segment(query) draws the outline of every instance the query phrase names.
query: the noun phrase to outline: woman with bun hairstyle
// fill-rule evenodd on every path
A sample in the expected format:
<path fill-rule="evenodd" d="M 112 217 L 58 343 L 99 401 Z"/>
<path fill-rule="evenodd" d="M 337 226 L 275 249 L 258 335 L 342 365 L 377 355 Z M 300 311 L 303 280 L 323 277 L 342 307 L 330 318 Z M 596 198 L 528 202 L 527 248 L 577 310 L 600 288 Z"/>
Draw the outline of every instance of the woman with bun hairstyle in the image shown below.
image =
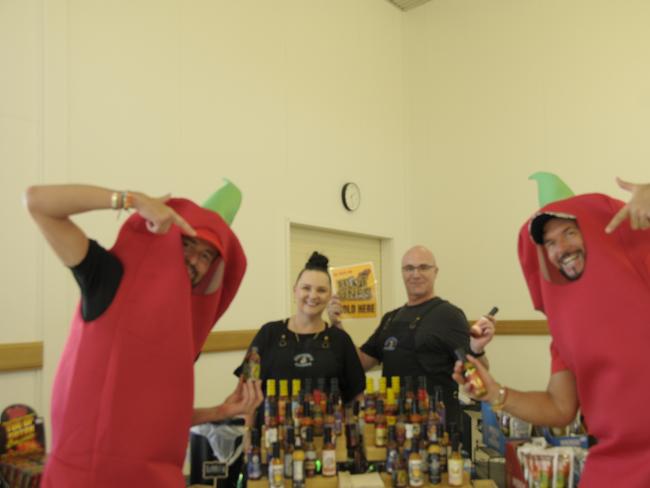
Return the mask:
<path fill-rule="evenodd" d="M 332 295 L 332 285 L 328 270 L 328 258 L 315 250 L 299 274 L 293 288 L 294 297 L 296 304 L 296 313 L 289 318 L 266 323 L 255 336 L 249 348 L 256 347 L 261 358 L 260 378 L 265 386 L 267 379 L 300 379 L 303 384 L 305 379 L 312 378 L 314 388 L 318 378 L 325 378 L 328 388 L 332 378 L 337 378 L 343 403 L 348 403 L 364 392 L 365 384 L 365 374 L 357 355 L 356 348 L 349 335 L 340 328 L 330 326 L 321 316 Z M 235 371 L 235 375 L 241 375 L 242 366 Z"/>
<path fill-rule="evenodd" d="M 248 349 L 257 348 L 260 359 L 260 379 L 265 390 L 267 379 L 275 379 L 277 386 L 280 379 L 286 379 L 290 388 L 292 379 L 300 379 L 303 389 L 307 378 L 311 379 L 313 388 L 317 387 L 318 379 L 323 378 L 328 389 L 334 377 L 338 380 L 340 397 L 344 403 L 350 403 L 363 393 L 365 386 L 365 374 L 360 362 L 355 346 L 347 332 L 324 321 L 322 315 L 332 296 L 331 279 L 328 272 L 328 257 L 314 251 L 297 278 L 293 290 L 297 312 L 289 318 L 269 322 L 263 325 L 254 338 Z M 241 454 L 229 467 L 228 479 L 220 480 L 218 486 L 247 486 L 246 467 Z M 254 422 L 259 428 L 263 421 L 263 409 L 259 408 Z M 197 477 L 192 479 L 192 483 L 208 483 L 213 481 L 201 479 L 197 461 Z M 244 363 L 233 372 L 238 376 L 242 375 L 244 368 Z M 209 452 L 201 461 L 216 459 Z M 280 391 L 276 385 L 276 395 Z"/>

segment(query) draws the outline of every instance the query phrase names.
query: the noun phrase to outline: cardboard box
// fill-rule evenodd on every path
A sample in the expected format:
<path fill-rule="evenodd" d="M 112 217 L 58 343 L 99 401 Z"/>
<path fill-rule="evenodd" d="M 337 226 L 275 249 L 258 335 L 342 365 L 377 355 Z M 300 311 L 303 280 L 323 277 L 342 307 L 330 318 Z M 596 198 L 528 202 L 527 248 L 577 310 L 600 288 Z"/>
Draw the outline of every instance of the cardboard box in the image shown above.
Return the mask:
<path fill-rule="evenodd" d="M 527 488 L 528 486 L 525 480 L 523 471 L 519 462 L 517 455 L 517 447 L 525 443 L 526 441 L 521 440 L 519 441 L 510 441 L 506 443 L 505 457 L 506 463 L 506 488 Z"/>
<path fill-rule="evenodd" d="M 513 440 L 526 440 L 530 438 L 529 436 L 523 437 L 506 437 L 503 432 L 499 421 L 495 413 L 488 402 L 482 402 L 481 408 L 482 420 L 482 426 L 483 442 L 486 446 L 492 448 L 504 456 L 505 452 L 506 442 Z"/>
<path fill-rule="evenodd" d="M 477 477 L 483 479 L 490 479 L 494 481 L 499 488 L 505 488 L 506 476 L 505 461 L 505 457 L 495 450 L 488 447 L 477 447 L 476 452 L 475 461 Z"/>

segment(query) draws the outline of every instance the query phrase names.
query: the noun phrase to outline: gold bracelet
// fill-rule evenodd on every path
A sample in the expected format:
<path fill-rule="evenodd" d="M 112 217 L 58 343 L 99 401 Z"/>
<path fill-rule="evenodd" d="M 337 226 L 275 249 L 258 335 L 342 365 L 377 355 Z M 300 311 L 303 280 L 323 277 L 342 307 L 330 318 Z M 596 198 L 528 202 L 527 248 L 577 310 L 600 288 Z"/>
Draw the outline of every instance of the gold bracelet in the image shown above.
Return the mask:
<path fill-rule="evenodd" d="M 121 194 L 118 192 L 113 192 L 111 195 L 111 208 L 117 211 L 120 207 L 119 208 L 120 198 Z"/>
<path fill-rule="evenodd" d="M 134 206 L 133 194 L 128 191 L 123 191 L 122 194 L 122 208 L 127 211 L 132 209 Z"/>
<path fill-rule="evenodd" d="M 496 399 L 490 402 L 491 407 L 494 412 L 498 412 L 502 410 L 506 402 L 508 394 L 508 390 L 507 387 L 499 385 L 498 395 Z"/>

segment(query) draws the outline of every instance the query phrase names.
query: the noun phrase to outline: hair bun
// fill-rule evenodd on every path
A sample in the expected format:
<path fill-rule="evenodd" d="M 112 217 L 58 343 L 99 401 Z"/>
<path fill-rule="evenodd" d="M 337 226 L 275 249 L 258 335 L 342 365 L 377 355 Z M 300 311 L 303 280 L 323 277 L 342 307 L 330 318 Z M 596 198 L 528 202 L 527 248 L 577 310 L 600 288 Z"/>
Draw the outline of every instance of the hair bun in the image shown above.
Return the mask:
<path fill-rule="evenodd" d="M 305 269 L 318 270 L 322 270 L 326 272 L 328 271 L 328 266 L 329 260 L 326 256 L 321 254 L 316 251 L 314 251 L 305 265 Z"/>

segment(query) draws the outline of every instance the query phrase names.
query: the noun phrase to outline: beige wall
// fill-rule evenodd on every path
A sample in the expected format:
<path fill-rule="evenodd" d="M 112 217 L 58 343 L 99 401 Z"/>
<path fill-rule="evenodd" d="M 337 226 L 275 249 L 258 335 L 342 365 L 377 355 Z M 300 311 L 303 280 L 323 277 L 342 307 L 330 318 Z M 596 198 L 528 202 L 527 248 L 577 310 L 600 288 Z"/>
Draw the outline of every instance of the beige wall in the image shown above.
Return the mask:
<path fill-rule="evenodd" d="M 22 400 L 47 413 L 51 382 L 77 296 L 73 281 L 38 236 L 20 203 L 21 192 L 30 183 L 80 181 L 159 194 L 169 192 L 201 199 L 217 188 L 221 176 L 231 177 L 244 190 L 244 203 L 234 226 L 249 257 L 249 271 L 238 297 L 218 327 L 247 329 L 286 314 L 289 223 L 293 222 L 392 238 L 393 275 L 397 274 L 399 256 L 407 246 L 419 241 L 435 249 L 441 269 L 437 290 L 476 317 L 498 303 L 503 319 L 540 318 L 531 308 L 515 255 L 517 228 L 536 206 L 534 185 L 525 178 L 536 169 L 560 172 L 577 192 L 602 191 L 623 196 L 613 185 L 614 175 L 647 181 L 650 107 L 648 58 L 650 9 L 646 1 L 505 1 L 436 0 L 404 14 L 383 0 L 166 1 L 0 0 L 0 216 L 6 228 L 1 249 L 0 342 L 45 340 L 44 373 L 0 374 L 0 406 Z M 542 387 L 547 377 L 547 338 L 526 339 L 497 337 L 490 353 L 496 376 L 518 387 Z M 197 363 L 197 403 L 206 405 L 223 398 L 233 383 L 229 375 L 240 354 L 206 355 Z M 78 218 L 90 234 L 110 246 L 119 224 L 111 212 Z M 356 180 L 363 194 L 361 210 L 349 215 L 338 202 L 341 184 Z M 387 309 L 404 299 L 399 286 L 391 286 L 383 298 Z M 527 361 L 531 373 L 516 374 Z"/>
<path fill-rule="evenodd" d="M 0 342 L 45 340 L 44 374 L 20 373 L 0 376 L 0 405 L 23 400 L 47 412 L 51 383 L 78 294 L 73 280 L 47 249 L 21 206 L 19 197 L 28 184 L 40 182 L 88 182 L 116 188 L 138 189 L 155 195 L 170 192 L 202 200 L 221 185 L 221 176 L 229 177 L 243 189 L 244 201 L 234 227 L 244 244 L 249 261 L 248 273 L 236 301 L 220 322 L 219 328 L 249 329 L 286 314 L 289 224 L 293 222 L 387 237 L 402 249 L 405 244 L 402 74 L 401 13 L 388 3 L 374 0 L 310 2 L 300 0 L 231 2 L 169 0 L 127 1 L 0 0 L 0 63 L 2 67 L 0 109 L 2 152 L 1 209 L 4 222 L 11 225 L 11 239 L 2 238 L 2 293 Z M 199 361 L 197 404 L 211 404 L 222 399 L 234 385 L 234 378 L 221 372 L 231 370 L 241 354 L 208 355 Z M 113 242 L 119 224 L 111 211 L 78 217 L 81 226 L 107 246 Z M 351 215 L 340 204 L 340 189 L 345 181 L 356 181 L 362 190 L 363 206 Z"/>
<path fill-rule="evenodd" d="M 559 173 L 577 193 L 598 191 L 626 198 L 614 183 L 614 176 L 647 182 L 650 151 L 650 63 L 650 3 L 643 1 L 506 1 L 435 0 L 405 15 L 406 144 L 410 175 L 408 182 L 414 239 L 433 245 L 440 265 L 438 291 L 463 307 L 469 317 L 476 317 L 497 303 L 501 319 L 540 319 L 542 315 L 533 311 L 516 256 L 517 237 L 520 226 L 537 207 L 536 186 L 526 178 L 538 169 Z M 496 376 L 509 384 L 543 388 L 548 376 L 548 339 L 496 338 L 490 356 Z M 543 369 L 524 365 L 539 360 L 546 364 Z"/>

